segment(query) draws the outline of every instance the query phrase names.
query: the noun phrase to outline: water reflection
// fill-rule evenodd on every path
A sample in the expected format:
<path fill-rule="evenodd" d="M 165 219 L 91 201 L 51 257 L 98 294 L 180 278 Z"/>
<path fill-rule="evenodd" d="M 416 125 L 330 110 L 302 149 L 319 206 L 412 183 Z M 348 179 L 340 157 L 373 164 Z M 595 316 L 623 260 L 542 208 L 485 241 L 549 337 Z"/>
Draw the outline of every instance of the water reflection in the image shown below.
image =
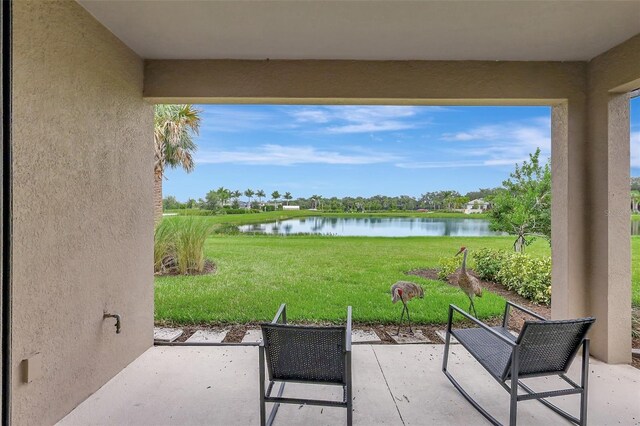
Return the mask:
<path fill-rule="evenodd" d="M 241 226 L 240 231 L 245 232 L 288 235 L 309 233 L 314 234 L 326 234 L 344 236 L 379 236 L 392 237 L 415 236 L 485 236 L 502 235 L 489 229 L 489 221 L 482 219 L 450 218 L 422 218 L 388 217 L 380 218 L 376 217 L 352 218 L 322 217 L 307 217 L 305 218 L 290 219 L 273 223 L 257 224 Z"/>

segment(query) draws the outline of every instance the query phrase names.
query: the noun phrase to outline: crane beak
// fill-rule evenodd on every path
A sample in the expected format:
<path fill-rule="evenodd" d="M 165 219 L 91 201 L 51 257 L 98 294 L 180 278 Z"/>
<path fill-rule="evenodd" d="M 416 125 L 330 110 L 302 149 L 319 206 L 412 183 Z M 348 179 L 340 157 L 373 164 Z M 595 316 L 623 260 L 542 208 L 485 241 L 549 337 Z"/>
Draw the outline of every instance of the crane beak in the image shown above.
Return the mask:
<path fill-rule="evenodd" d="M 461 249 L 461 250 L 457 252 L 455 256 L 457 256 L 465 250 L 463 249 Z"/>

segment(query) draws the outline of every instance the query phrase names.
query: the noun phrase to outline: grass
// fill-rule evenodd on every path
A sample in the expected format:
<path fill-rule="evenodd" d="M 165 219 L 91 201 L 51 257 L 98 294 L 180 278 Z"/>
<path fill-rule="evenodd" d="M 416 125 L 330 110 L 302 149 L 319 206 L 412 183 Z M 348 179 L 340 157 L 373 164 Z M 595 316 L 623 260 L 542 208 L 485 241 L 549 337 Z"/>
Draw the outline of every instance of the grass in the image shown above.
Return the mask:
<path fill-rule="evenodd" d="M 632 244 L 632 305 L 640 308 L 640 236 L 631 236 Z"/>
<path fill-rule="evenodd" d="M 205 255 L 217 262 L 217 275 L 158 277 L 155 286 L 155 321 L 175 324 L 234 323 L 269 321 L 281 302 L 288 302 L 292 320 L 315 321 L 343 321 L 345 306 L 352 304 L 356 321 L 389 323 L 398 319 L 399 307 L 390 303 L 388 289 L 393 282 L 404 279 L 418 282 L 425 287 L 425 299 L 411 302 L 413 320 L 423 323 L 446 321 L 446 307 L 451 302 L 467 308 L 467 298 L 457 289 L 440 282 L 404 275 L 411 269 L 437 267 L 439 257 L 453 255 L 463 243 L 472 250 L 482 247 L 510 249 L 512 237 L 484 237 L 476 238 L 437 237 L 386 238 L 364 237 L 288 236 L 212 236 L 205 241 Z M 292 211 L 203 217 L 203 221 L 213 224 L 246 224 L 303 216 L 318 215 L 318 212 Z M 632 236 L 632 305 L 640 308 L 640 236 Z M 503 302 L 499 296 L 487 293 L 476 302 L 480 318 L 500 315 Z M 546 242 L 538 239 L 527 251 L 534 255 L 549 255 L 550 249 Z M 344 214 L 351 218 L 359 214 Z"/>
<path fill-rule="evenodd" d="M 510 248 L 513 240 L 509 237 L 479 237 L 474 238 L 432 237 L 391 238 L 303 236 L 286 237 L 241 235 L 212 237 L 207 240 L 205 250 L 207 256 L 215 260 L 219 271 L 215 275 L 156 277 L 155 306 L 155 320 L 161 323 L 184 324 L 239 323 L 269 321 L 282 301 L 288 304 L 288 316 L 295 321 L 316 321 L 339 322 L 344 320 L 346 305 L 353 305 L 355 320 L 361 322 L 391 323 L 398 320 L 401 308 L 390 301 L 389 288 L 396 280 L 408 280 L 420 283 L 425 288 L 425 299 L 410 302 L 412 320 L 421 323 L 446 323 L 447 305 L 452 302 L 466 309 L 469 301 L 460 290 L 444 283 L 405 275 L 406 270 L 437 267 L 439 257 L 454 255 L 461 245 L 466 245 L 472 251 L 479 247 Z M 476 303 L 479 316 L 484 318 L 501 315 L 505 302 L 500 296 L 486 292 Z M 540 255 L 550 254 L 548 244 L 538 240 L 530 248 L 529 253 Z"/>

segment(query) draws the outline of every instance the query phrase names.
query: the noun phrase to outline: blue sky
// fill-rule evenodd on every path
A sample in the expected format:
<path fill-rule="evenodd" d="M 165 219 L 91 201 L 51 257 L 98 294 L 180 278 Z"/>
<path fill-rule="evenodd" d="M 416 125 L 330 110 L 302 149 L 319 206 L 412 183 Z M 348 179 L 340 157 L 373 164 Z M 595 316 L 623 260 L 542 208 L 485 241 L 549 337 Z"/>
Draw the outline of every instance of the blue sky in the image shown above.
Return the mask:
<path fill-rule="evenodd" d="M 428 191 L 454 189 L 463 193 L 483 187 L 499 186 L 513 169 L 515 163 L 527 159 L 529 153 L 540 147 L 544 159 L 550 158 L 550 107 L 456 107 L 244 105 L 199 105 L 202 112 L 201 132 L 197 139 L 196 170 L 188 175 L 181 170 L 167 170 L 163 194 L 176 196 L 180 200 L 203 198 L 207 191 L 223 186 L 233 190 L 262 189 L 269 194 L 273 191 L 291 192 L 294 197 L 308 197 L 314 194 L 325 196 L 419 195 Z M 633 174 L 640 175 L 640 99 L 632 102 L 632 152 Z"/>

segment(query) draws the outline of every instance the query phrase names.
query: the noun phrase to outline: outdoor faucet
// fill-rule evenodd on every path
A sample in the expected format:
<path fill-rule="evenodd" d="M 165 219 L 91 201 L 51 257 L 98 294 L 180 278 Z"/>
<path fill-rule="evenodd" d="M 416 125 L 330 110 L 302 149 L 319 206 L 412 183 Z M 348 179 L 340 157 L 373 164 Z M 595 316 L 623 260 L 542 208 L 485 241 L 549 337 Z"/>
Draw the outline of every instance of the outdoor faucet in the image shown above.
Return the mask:
<path fill-rule="evenodd" d="M 116 320 L 115 326 L 116 328 L 116 334 L 120 334 L 121 330 L 121 318 L 119 314 L 112 314 L 105 312 L 103 316 L 103 319 L 111 318 L 115 318 Z"/>

